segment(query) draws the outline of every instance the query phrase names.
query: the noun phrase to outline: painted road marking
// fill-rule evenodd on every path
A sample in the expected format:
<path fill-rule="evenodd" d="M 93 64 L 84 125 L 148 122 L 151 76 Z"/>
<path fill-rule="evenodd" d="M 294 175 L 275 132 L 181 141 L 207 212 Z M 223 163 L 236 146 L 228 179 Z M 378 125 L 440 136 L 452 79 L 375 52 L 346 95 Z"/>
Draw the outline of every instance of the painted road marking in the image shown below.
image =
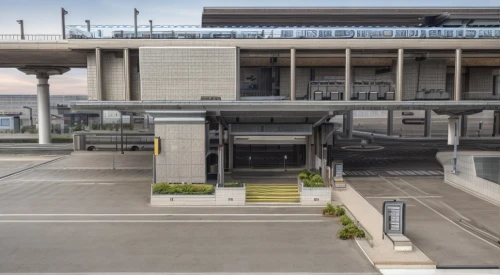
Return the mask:
<path fill-rule="evenodd" d="M 86 216 L 91 217 L 97 217 L 120 216 L 159 216 L 157 217 L 164 216 L 258 216 L 271 217 L 294 216 L 322 216 L 322 214 L 263 214 L 255 213 L 257 214 L 249 213 L 207 213 L 203 214 L 189 213 L 174 213 L 170 214 L 168 213 L 156 214 L 152 214 L 144 213 L 146 214 L 134 213 L 130 214 L 124 213 L 125 214 L 116 213 L 104 214 L 94 213 L 96 214 L 91 213 L 85 214 L 86 213 L 64 214 L 40 213 L 42 214 L 0 214 L 0 217 L 58 217 L 56 216 L 63 217 L 73 216 L 84 217 Z"/>
<path fill-rule="evenodd" d="M 0 220 L 0 223 L 323 223 L 325 220 Z"/>

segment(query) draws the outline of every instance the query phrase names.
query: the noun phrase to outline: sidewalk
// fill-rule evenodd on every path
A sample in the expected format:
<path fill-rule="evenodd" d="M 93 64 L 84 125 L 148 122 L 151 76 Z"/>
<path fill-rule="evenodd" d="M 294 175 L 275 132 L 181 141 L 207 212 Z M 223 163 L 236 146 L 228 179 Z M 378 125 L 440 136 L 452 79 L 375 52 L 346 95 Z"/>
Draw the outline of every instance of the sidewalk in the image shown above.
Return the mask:
<path fill-rule="evenodd" d="M 387 238 L 383 238 L 383 217 L 376 209 L 348 184 L 346 189 L 340 191 L 336 190 L 332 192 L 334 199 L 342 202 L 368 232 L 373 238 L 373 247 L 370 246 L 369 243 L 363 240 L 357 242 L 366 255 L 375 266 L 380 269 L 397 268 L 405 268 L 434 269 L 437 265 L 419 249 L 414 244 L 412 252 L 406 252 L 394 251 L 392 242 Z"/>

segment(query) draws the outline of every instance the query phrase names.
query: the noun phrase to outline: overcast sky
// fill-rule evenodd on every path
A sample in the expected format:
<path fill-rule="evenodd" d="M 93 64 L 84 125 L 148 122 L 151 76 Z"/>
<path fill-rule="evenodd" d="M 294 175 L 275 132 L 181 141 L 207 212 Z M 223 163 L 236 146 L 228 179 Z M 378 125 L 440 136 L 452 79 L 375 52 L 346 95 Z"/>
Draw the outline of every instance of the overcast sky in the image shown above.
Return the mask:
<path fill-rule="evenodd" d="M 353 0 L 349 1 L 329 0 L 282 0 L 257 0 L 247 1 L 235 0 L 227 1 L 214 0 L 210 1 L 190 0 L 179 1 L 165 0 L 65 0 L 1 0 L 0 34 L 19 34 L 19 26 L 15 20 L 24 19 L 25 34 L 60 34 L 60 8 L 64 7 L 69 13 L 66 18 L 66 25 L 84 25 L 87 18 L 93 24 L 133 24 L 133 9 L 137 8 L 140 12 L 138 19 L 138 24 L 148 24 L 148 20 L 153 20 L 154 24 L 190 24 L 197 25 L 201 23 L 202 7 L 229 6 L 317 6 L 325 7 L 342 6 L 374 7 L 379 6 L 436 6 L 459 7 L 469 6 L 480 7 L 500 6 L 500 0 L 418 0 Z M 34 76 L 27 76 L 15 69 L 0 69 L 0 94 L 36 94 L 36 80 Z M 52 94 L 86 94 L 86 69 L 74 69 L 62 76 L 54 76 L 50 80 Z"/>

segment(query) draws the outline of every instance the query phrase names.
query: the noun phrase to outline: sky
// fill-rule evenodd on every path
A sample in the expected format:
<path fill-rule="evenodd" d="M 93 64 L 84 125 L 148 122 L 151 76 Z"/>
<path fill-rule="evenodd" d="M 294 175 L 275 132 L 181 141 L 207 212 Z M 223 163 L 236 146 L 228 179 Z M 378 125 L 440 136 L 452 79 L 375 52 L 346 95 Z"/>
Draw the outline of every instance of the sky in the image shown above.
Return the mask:
<path fill-rule="evenodd" d="M 60 8 L 64 7 L 69 13 L 66 17 L 66 25 L 84 25 L 86 20 L 90 20 L 92 24 L 133 24 L 133 9 L 137 8 L 140 12 L 138 19 L 138 24 L 148 24 L 148 20 L 153 20 L 154 24 L 177 25 L 186 24 L 197 25 L 201 24 L 202 7 L 238 6 L 283 6 L 298 7 L 302 6 L 313 7 L 352 7 L 411 6 L 430 7 L 434 6 L 449 7 L 500 7 L 500 0 L 418 0 L 357 0 L 346 1 L 332 0 L 257 0 L 249 1 L 234 0 L 228 1 L 214 0 L 210 1 L 192 0 L 179 1 L 175 0 L 70 0 L 0 0 L 2 11 L 0 18 L 0 34 L 19 34 L 19 26 L 15 20 L 24 20 L 25 34 L 60 34 Z M 33 76 L 27 76 L 15 69 L 0 69 L 0 94 L 36 94 L 36 87 L 37 79 Z M 51 77 L 49 81 L 51 94 L 64 94 L 83 95 L 87 94 L 86 86 L 86 69 L 74 69 L 64 75 Z"/>

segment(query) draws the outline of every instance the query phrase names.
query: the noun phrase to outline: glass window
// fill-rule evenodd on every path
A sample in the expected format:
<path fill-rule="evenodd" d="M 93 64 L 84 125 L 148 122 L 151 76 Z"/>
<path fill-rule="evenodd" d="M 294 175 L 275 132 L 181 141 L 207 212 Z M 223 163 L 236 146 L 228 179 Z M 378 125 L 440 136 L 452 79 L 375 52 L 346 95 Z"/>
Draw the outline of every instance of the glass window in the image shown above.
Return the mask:
<path fill-rule="evenodd" d="M 10 119 L 1 119 L 0 122 L 0 126 L 10 126 Z"/>
<path fill-rule="evenodd" d="M 499 95 L 500 93 L 500 75 L 497 75 L 493 76 L 493 95 Z"/>

